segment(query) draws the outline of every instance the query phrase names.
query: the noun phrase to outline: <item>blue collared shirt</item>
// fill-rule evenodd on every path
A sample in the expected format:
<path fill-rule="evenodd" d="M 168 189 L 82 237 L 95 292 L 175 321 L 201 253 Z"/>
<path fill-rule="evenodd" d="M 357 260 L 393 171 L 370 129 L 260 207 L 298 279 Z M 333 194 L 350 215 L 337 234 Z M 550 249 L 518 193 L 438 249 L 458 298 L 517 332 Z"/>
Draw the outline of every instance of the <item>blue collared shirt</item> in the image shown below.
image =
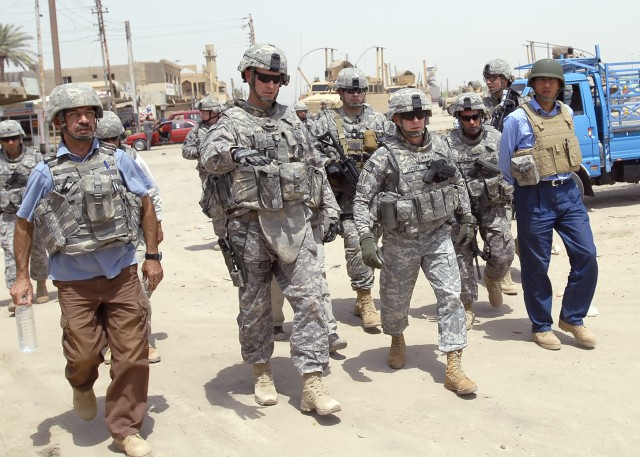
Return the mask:
<path fill-rule="evenodd" d="M 89 279 L 100 276 L 112 278 L 118 275 L 122 269 L 136 263 L 135 249 L 132 243 L 104 248 L 97 251 L 72 256 L 59 252 L 49 257 L 49 279 L 65 281 Z M 32 221 L 35 211 L 43 197 L 53 189 L 53 179 L 47 164 L 42 162 L 37 165 L 29 176 L 23 200 L 16 216 Z M 131 157 L 120 150 L 115 150 L 114 157 L 121 177 L 128 190 L 140 197 L 148 195 L 148 189 L 152 185 L 144 173 Z M 91 152 L 83 158 L 78 157 L 67 149 L 61 141 L 56 157 L 66 155 L 74 162 L 84 162 L 99 150 L 99 141 L 94 139 Z"/>
<path fill-rule="evenodd" d="M 509 114 L 505 120 L 500 144 L 499 165 L 503 175 L 508 182 L 514 184 L 514 179 L 511 173 L 511 160 L 516 150 L 525 149 L 530 148 L 534 146 L 535 140 L 532 127 L 526 114 L 523 109 L 517 109 Z M 532 109 L 544 117 L 551 117 L 560 114 L 560 105 L 556 102 L 551 112 L 548 113 L 543 110 L 535 98 L 532 98 L 530 102 Z M 563 174 L 549 176 L 541 179 L 548 180 L 566 179 L 570 177 L 570 173 L 561 173 Z M 569 106 L 565 105 L 568 109 L 573 119 L 573 111 Z"/>

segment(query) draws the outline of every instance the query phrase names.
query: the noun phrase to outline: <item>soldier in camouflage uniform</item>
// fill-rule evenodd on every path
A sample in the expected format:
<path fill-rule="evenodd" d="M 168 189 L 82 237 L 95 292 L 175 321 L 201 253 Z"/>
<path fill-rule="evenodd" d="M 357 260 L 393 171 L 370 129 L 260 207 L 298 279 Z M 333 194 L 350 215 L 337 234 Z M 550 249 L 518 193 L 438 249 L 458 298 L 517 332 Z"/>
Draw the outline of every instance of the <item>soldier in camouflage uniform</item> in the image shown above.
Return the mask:
<path fill-rule="evenodd" d="M 293 109 L 300 120 L 310 133 L 314 134 L 313 133 L 315 130 L 315 122 L 309 117 L 308 112 L 308 108 L 306 104 L 300 101 L 293 104 Z"/>
<path fill-rule="evenodd" d="M 339 110 L 325 110 L 316 121 L 315 136 L 320 137 L 329 131 L 339 143 L 346 155 L 356 163 L 357 168 L 361 169 L 372 153 L 378 146 L 376 137 L 381 139 L 384 134 L 385 116 L 376 112 L 364 102 L 368 88 L 368 84 L 365 74 L 357 68 L 350 67 L 341 70 L 337 76 L 335 86 L 343 104 Z M 357 293 L 354 314 L 362 317 L 364 328 L 373 328 L 380 325 L 380 317 L 375 307 L 371 293 L 374 282 L 373 269 L 363 263 L 357 233 L 353 219 L 353 200 L 356 192 L 355 183 L 346 179 L 341 167 L 335 165 L 342 160 L 332 146 L 324 146 L 324 152 L 329 158 L 325 165 L 330 182 L 341 210 L 342 234 L 344 242 L 346 266 L 353 290 Z"/>
<path fill-rule="evenodd" d="M 225 111 L 220 120 L 207 133 L 201 159 L 204 169 L 216 176 L 217 193 L 225 210 L 227 234 L 223 251 L 232 278 L 239 289 L 239 312 L 238 319 L 242 358 L 253 365 L 255 401 L 261 405 L 275 405 L 278 399 L 271 371 L 270 360 L 274 349 L 272 312 L 270 300 L 270 283 L 273 275 L 294 311 L 290 343 L 293 364 L 304 379 L 301 406 L 302 411 L 316 410 L 322 416 L 340 411 L 340 404 L 328 394 L 321 377 L 329 359 L 329 345 L 327 325 L 322 305 L 322 272 L 310 222 L 311 212 L 305 201 L 310 197 L 307 170 L 313 149 L 304 127 L 292 111 L 275 101 L 281 86 L 289 83 L 286 58 L 280 49 L 270 44 L 253 44 L 245 53 L 238 67 L 242 78 L 250 87 L 247 101 L 237 100 L 235 106 Z"/>
<path fill-rule="evenodd" d="M 103 116 L 98 122 L 95 134 L 95 136 L 101 143 L 107 147 L 111 146 L 124 151 L 135 161 L 145 174 L 152 185 L 148 190 L 155 211 L 157 222 L 157 240 L 158 245 L 163 241 L 162 218 L 163 220 L 162 204 L 162 200 L 159 193 L 159 188 L 154 179 L 149 167 L 140 154 L 133 148 L 121 142 L 122 135 L 125 131 L 123 124 L 117 114 L 111 111 L 104 111 Z M 139 264 L 143 263 L 146 250 L 143 228 L 139 226 L 136 244 L 136 257 Z M 161 361 L 161 357 L 158 351 L 152 343 L 152 334 L 150 325 L 152 310 L 149 306 L 149 331 L 148 335 L 149 341 L 149 363 L 156 363 Z M 107 366 L 111 364 L 111 350 L 108 348 L 104 355 L 104 362 Z M 145 287 L 145 293 L 150 300 L 152 292 Z M 142 286 L 146 286 L 144 282 Z"/>
<path fill-rule="evenodd" d="M 479 94 L 467 93 L 459 95 L 454 105 L 454 115 L 459 122 L 459 127 L 450 132 L 449 136 L 453 157 L 465 180 L 470 197 L 472 212 L 478 221 L 479 231 L 489 255 L 484 272 L 484 278 L 489 294 L 489 301 L 495 307 L 501 306 L 503 302 L 500 282 L 505 276 L 514 257 L 514 243 L 505 206 L 511 199 L 513 187 L 504 180 L 497 164 L 500 139 L 500 132 L 489 125 L 483 125 L 488 113 Z M 455 245 L 461 279 L 461 300 L 464 306 L 466 315 L 467 330 L 471 329 L 474 318 L 472 307 L 478 296 L 478 290 L 473 266 L 474 256 L 470 245 L 456 245 Z M 459 215 L 452 231 L 452 237 L 457 237 L 460 225 Z"/>
<path fill-rule="evenodd" d="M 42 155 L 32 148 L 26 146 L 22 143 L 25 133 L 18 121 L 12 120 L 0 121 L 0 239 L 5 261 L 5 280 L 7 289 L 11 289 L 15 281 L 16 275 L 16 266 L 13 243 L 16 218 L 16 213 L 22 200 L 25 188 L 29 175 L 38 162 L 43 160 Z M 31 253 L 31 278 L 37 282 L 36 297 L 36 303 L 46 303 L 49 299 L 46 283 L 48 272 L 48 260 L 45 249 L 37 230 L 34 242 L 34 247 Z M 16 307 L 12 302 L 8 308 L 9 312 L 14 312 Z"/>
<path fill-rule="evenodd" d="M 489 112 L 486 122 L 490 124 L 502 133 L 505 118 L 520 106 L 528 101 L 528 97 L 521 97 L 516 91 L 511 88 L 514 78 L 513 74 L 509 65 L 505 60 L 499 59 L 495 59 L 488 62 L 483 69 L 483 77 L 489 91 L 489 96 L 483 98 L 483 102 Z M 518 290 L 511 277 L 509 268 L 506 275 L 500 283 L 502 293 L 509 295 L 517 295 Z M 510 223 L 512 211 L 508 206 L 507 213 Z"/>
<path fill-rule="evenodd" d="M 386 137 L 385 142 L 372 156 L 361 171 L 354 203 L 354 217 L 360 240 L 363 262 L 372 267 L 381 268 L 380 289 L 383 332 L 392 336 L 388 362 L 391 368 L 398 369 L 404 367 L 406 346 L 403 332 L 408 325 L 408 312 L 419 269 L 423 270 L 435 293 L 438 318 L 439 349 L 447 355 L 445 388 L 462 395 L 477 391 L 477 385 L 465 375 L 461 366 L 462 349 L 467 345 L 464 310 L 460 298 L 460 278 L 451 237 L 451 221 L 455 210 L 461 214 L 461 228 L 456 243 L 469 243 L 473 237 L 475 224 L 463 178 L 456 168 L 447 141 L 440 136 L 428 133 L 425 120 L 431 113 L 430 103 L 424 93 L 416 89 L 402 89 L 391 95 L 387 117 L 397 126 L 396 135 Z M 378 248 L 372 231 L 372 216 L 382 225 L 382 251 Z"/>

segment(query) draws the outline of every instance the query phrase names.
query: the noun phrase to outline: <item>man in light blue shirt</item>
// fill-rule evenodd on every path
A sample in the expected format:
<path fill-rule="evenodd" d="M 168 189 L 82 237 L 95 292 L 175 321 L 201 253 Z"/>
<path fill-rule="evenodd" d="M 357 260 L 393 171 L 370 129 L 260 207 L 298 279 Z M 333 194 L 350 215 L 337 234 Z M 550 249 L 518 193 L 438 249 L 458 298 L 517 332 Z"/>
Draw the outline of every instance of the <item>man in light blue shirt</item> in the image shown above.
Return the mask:
<path fill-rule="evenodd" d="M 92 88 L 83 84 L 64 84 L 53 89 L 49 98 L 48 120 L 60 130 L 62 138 L 56 157 L 39 164 L 30 175 L 22 204 L 18 212 L 14 241 L 17 269 L 16 281 L 10 292 L 17 306 L 31 306 L 34 292 L 27 276 L 34 224 L 40 227 L 50 258 L 50 276 L 58 290 L 63 334 L 63 351 L 66 361 L 65 375 L 73 390 L 74 411 L 84 420 L 92 420 L 98 412 L 93 386 L 98 376 L 98 368 L 103 361 L 102 350 L 108 344 L 112 350 L 111 381 L 105 400 L 105 419 L 116 447 L 130 456 L 151 456 L 151 447 L 139 434 L 146 411 L 149 374 L 148 349 L 148 325 L 149 303 L 137 275 L 134 241 L 138 226 L 142 225 L 147 246 L 142 272 L 150 291 L 156 288 L 163 276 L 157 240 L 157 220 L 147 189 L 150 185 L 142 171 L 129 156 L 118 150 L 101 145 L 94 137 L 97 119 L 103 115 L 102 103 Z"/>
<path fill-rule="evenodd" d="M 561 343 L 552 330 L 552 289 L 548 274 L 554 229 L 563 241 L 570 260 L 571 270 L 563 296 L 559 320 L 560 329 L 572 334 L 579 345 L 594 349 L 597 337 L 583 323 L 595 292 L 598 274 L 595 246 L 587 212 L 582 200 L 580 191 L 571 177 L 572 167 L 579 166 L 579 146 L 573 129 L 572 110 L 556 99 L 564 85 L 563 67 L 555 60 L 543 59 L 536 62 L 532 68 L 528 83 L 535 92 L 534 99 L 506 117 L 500 145 L 499 165 L 506 180 L 514 184 L 514 193 L 517 221 L 519 252 L 525 305 L 532 324 L 532 340 L 545 349 L 556 350 L 561 349 Z M 523 182 L 515 181 L 512 158 L 518 150 L 518 160 L 535 158 L 535 167 L 519 177 Z M 516 168 L 521 173 L 526 167 Z"/>

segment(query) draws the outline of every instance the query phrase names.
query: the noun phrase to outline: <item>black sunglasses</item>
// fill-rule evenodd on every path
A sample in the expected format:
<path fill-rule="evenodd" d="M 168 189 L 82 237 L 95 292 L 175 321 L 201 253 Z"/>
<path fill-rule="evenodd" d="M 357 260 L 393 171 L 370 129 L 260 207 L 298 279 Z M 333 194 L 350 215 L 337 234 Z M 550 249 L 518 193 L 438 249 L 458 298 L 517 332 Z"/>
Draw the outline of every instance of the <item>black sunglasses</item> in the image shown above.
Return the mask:
<path fill-rule="evenodd" d="M 276 75 L 272 75 L 261 73 L 255 72 L 256 78 L 261 82 L 265 84 L 271 82 L 274 84 L 280 84 L 282 80 L 282 75 L 280 74 Z"/>
<path fill-rule="evenodd" d="M 401 119 L 407 121 L 412 121 L 415 117 L 419 120 L 425 119 L 427 116 L 427 111 L 423 110 L 418 110 L 420 111 L 413 111 L 409 112 L 401 113 L 400 114 Z"/>
<path fill-rule="evenodd" d="M 17 135 L 15 136 L 0 138 L 0 141 L 5 142 L 15 141 L 19 141 L 21 137 L 20 135 Z"/>
<path fill-rule="evenodd" d="M 472 121 L 470 120 L 477 121 L 481 116 L 481 114 L 477 113 L 478 114 L 470 115 L 459 115 L 460 120 L 467 122 Z"/>
<path fill-rule="evenodd" d="M 115 136 L 115 137 L 104 138 L 103 141 L 113 142 L 117 141 L 120 137 L 119 136 Z"/>
<path fill-rule="evenodd" d="M 367 89 L 357 88 L 351 88 L 349 89 L 344 89 L 346 93 L 351 94 L 355 94 L 366 93 L 367 91 Z"/>

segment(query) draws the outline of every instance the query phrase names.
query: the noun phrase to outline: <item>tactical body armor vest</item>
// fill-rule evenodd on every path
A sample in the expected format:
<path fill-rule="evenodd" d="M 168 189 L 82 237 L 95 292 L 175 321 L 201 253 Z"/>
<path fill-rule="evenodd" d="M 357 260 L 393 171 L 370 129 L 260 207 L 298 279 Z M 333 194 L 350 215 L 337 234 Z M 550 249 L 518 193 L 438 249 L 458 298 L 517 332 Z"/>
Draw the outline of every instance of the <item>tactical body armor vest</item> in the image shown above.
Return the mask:
<path fill-rule="evenodd" d="M 245 208 L 253 210 L 276 211 L 283 209 L 283 202 L 302 202 L 308 199 L 309 191 L 309 183 L 303 145 L 305 141 L 302 124 L 294 113 L 287 111 L 285 106 L 277 104 L 274 108 L 274 112 L 268 116 L 259 111 L 251 113 L 242 108 L 236 107 L 228 110 L 223 114 L 232 119 L 234 128 L 241 133 L 238 139 L 239 145 L 256 150 L 273 159 L 271 164 L 260 166 L 241 165 L 225 175 L 211 177 L 222 206 L 225 210 L 232 210 L 236 208 Z"/>
<path fill-rule="evenodd" d="M 22 154 L 15 160 L 11 160 L 3 153 L 0 154 L 0 212 L 12 213 L 16 213 L 22 201 L 27 181 L 30 174 L 40 160 L 39 154 L 34 149 L 22 146 Z"/>
<path fill-rule="evenodd" d="M 376 125 L 371 125 L 375 118 L 375 113 L 368 105 L 364 105 L 362 116 L 363 121 L 358 123 L 350 121 L 348 117 L 343 110 L 331 112 L 336 126 L 337 134 L 337 139 L 340 143 L 346 155 L 355 161 L 357 170 L 362 170 L 362 168 L 371 155 L 378 147 L 376 136 Z"/>
<path fill-rule="evenodd" d="M 114 157 L 114 149 L 103 146 L 84 162 L 74 162 L 66 156 L 56 157 L 46 162 L 53 177 L 53 189 L 42 199 L 35 212 L 34 221 L 42 230 L 49 255 L 61 252 L 70 255 L 78 255 L 95 251 L 108 246 L 122 245 L 136 240 L 138 228 L 140 224 L 140 199 L 126 189 L 120 176 Z"/>
<path fill-rule="evenodd" d="M 426 226 L 437 226 L 451 218 L 459 202 L 457 190 L 448 179 L 441 180 L 429 183 L 424 181 L 424 177 L 430 169 L 433 161 L 441 159 L 448 160 L 448 156 L 442 153 L 443 141 L 438 136 L 436 148 L 430 138 L 422 147 L 407 149 L 407 144 L 402 144 L 397 140 L 392 140 L 382 145 L 388 150 L 391 164 L 397 175 L 392 175 L 392 180 L 396 191 L 386 191 L 379 194 L 378 203 L 379 213 L 378 217 L 385 229 L 400 232 L 416 233 Z"/>
<path fill-rule="evenodd" d="M 492 172 L 479 165 L 479 161 L 485 161 L 494 165 L 498 168 L 497 164 L 500 139 L 500 134 L 493 126 L 484 125 L 482 134 L 477 139 L 469 139 L 464 135 L 461 127 L 451 132 L 450 137 L 454 161 L 465 179 L 472 205 L 486 206 L 503 204 L 509 202 L 513 193 L 513 186 L 507 182 L 499 171 Z"/>
<path fill-rule="evenodd" d="M 520 185 L 528 185 L 537 184 L 538 179 L 559 174 L 577 171 L 580 167 L 582 159 L 579 143 L 574 131 L 574 123 L 568 110 L 562 102 L 558 102 L 560 107 L 559 113 L 551 117 L 544 117 L 534 111 L 529 103 L 521 106 L 527 116 L 532 127 L 535 139 L 534 147 L 516 151 L 512 160 L 512 172 Z M 535 163 L 535 167 L 531 167 L 530 158 L 525 156 L 531 156 Z"/>

